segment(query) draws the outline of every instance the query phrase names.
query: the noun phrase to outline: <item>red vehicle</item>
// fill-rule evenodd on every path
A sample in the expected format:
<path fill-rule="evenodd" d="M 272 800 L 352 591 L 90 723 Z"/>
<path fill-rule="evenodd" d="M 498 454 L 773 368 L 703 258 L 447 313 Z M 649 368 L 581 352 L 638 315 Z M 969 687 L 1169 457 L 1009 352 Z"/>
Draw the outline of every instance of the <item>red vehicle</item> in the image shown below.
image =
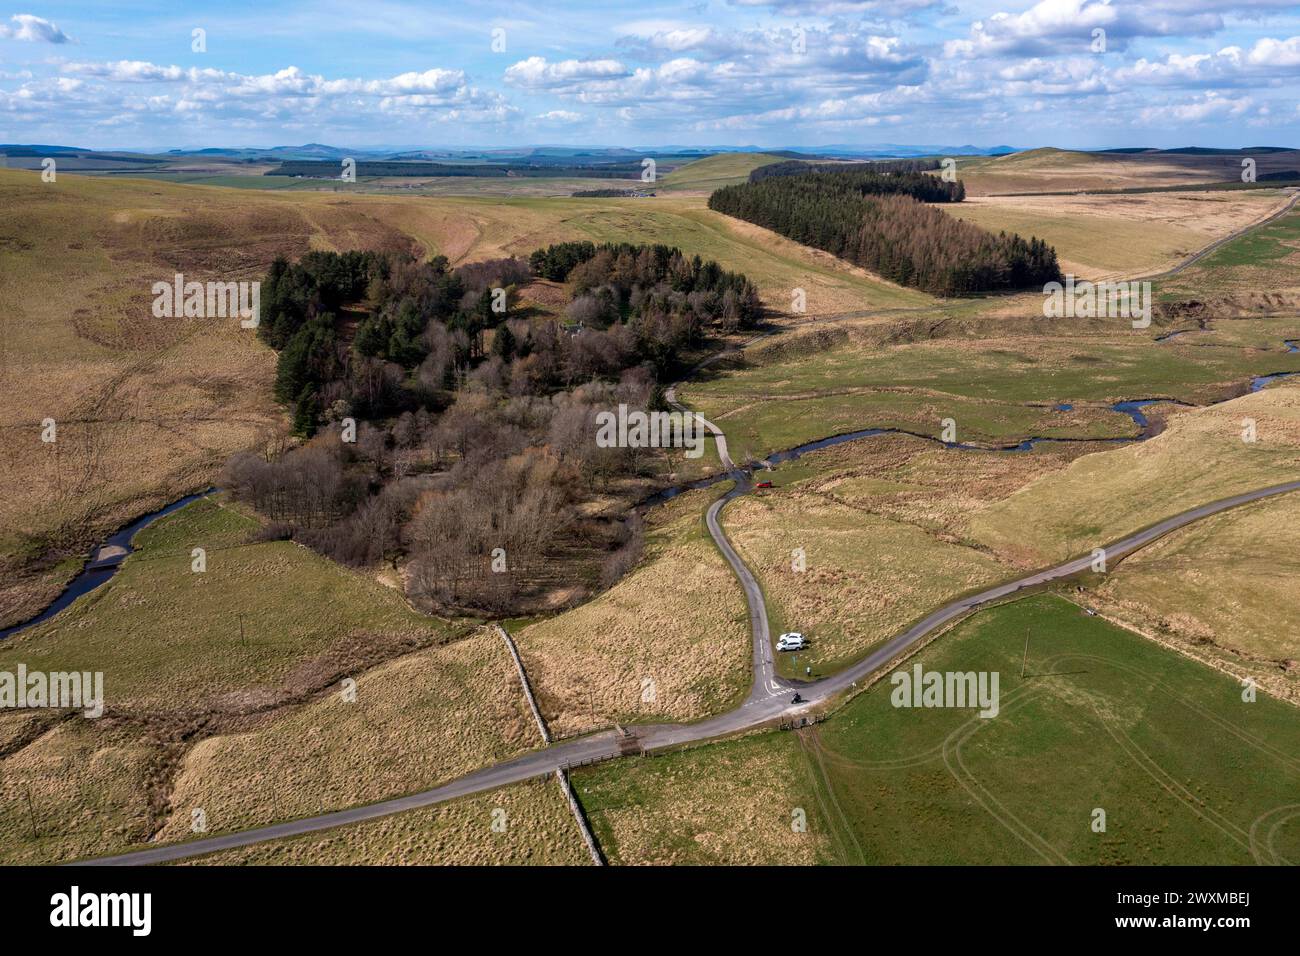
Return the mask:
<path fill-rule="evenodd" d="M 755 488 L 761 489 L 764 488 L 772 488 L 774 484 L 770 481 L 764 481 L 756 483 Z"/>

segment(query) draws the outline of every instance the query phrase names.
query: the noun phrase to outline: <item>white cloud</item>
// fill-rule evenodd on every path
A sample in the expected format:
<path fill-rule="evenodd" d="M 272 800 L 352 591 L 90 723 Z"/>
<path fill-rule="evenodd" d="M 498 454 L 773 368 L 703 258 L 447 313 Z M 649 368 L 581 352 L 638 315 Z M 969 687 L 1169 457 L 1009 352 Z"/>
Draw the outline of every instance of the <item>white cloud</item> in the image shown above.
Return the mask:
<path fill-rule="evenodd" d="M 122 60 L 111 62 L 71 62 L 62 65 L 62 72 L 105 79 L 115 82 L 178 82 L 184 80 L 196 71 L 189 71 L 177 66 L 162 66 L 145 61 Z M 211 71 L 222 76 L 219 71 Z"/>
<path fill-rule="evenodd" d="M 591 81 L 601 81 L 628 76 L 630 71 L 623 63 L 613 59 L 585 60 L 571 59 L 552 63 L 542 56 L 533 56 L 516 63 L 506 69 L 504 76 L 506 82 L 519 87 L 534 90 L 571 90 Z"/>
<path fill-rule="evenodd" d="M 1247 63 L 1254 67 L 1300 69 L 1300 35 L 1283 40 L 1264 38 L 1257 41 L 1247 56 Z"/>
<path fill-rule="evenodd" d="M 18 14 L 11 17 L 11 21 L 15 26 L 0 24 L 0 36 L 30 42 L 46 42 L 54 44 L 61 44 L 69 42 L 69 37 L 53 23 L 43 18 L 30 14 Z"/>
<path fill-rule="evenodd" d="M 1248 51 L 1236 46 L 1225 47 L 1213 53 L 1169 54 L 1162 60 L 1139 59 L 1130 66 L 1114 71 L 1115 83 L 1122 85 L 1178 86 L 1201 88 L 1215 87 L 1224 88 L 1262 83 L 1275 83 L 1294 77 L 1300 62 L 1300 36 L 1282 40 L 1261 37 Z"/>
<path fill-rule="evenodd" d="M 649 21 L 635 24 L 635 34 L 623 34 L 617 44 L 633 58 L 650 62 L 634 67 L 622 59 L 599 58 L 553 62 L 539 55 L 517 62 L 505 71 L 505 81 L 533 93 L 546 93 L 584 105 L 606 108 L 625 123 L 664 121 L 692 124 L 730 115 L 753 115 L 783 108 L 792 102 L 858 95 L 899 85 L 924 83 L 928 71 L 927 58 L 895 36 L 879 35 L 854 26 L 835 25 L 797 30 L 791 27 L 730 31 L 708 28 L 692 29 L 670 22 Z"/>
<path fill-rule="evenodd" d="M 728 5 L 745 8 L 769 9 L 778 14 L 795 17 L 804 16 L 826 17 L 854 15 L 863 16 L 871 15 L 889 18 L 895 18 L 940 5 L 942 0 L 727 0 Z"/>
<path fill-rule="evenodd" d="M 145 61 L 123 60 L 107 62 L 72 62 L 63 64 L 61 82 L 82 84 L 82 77 L 111 84 L 87 89 L 115 113 L 136 110 L 219 114 L 225 122 L 242 115 L 284 122 L 303 116 L 332 116 L 337 122 L 375 110 L 385 114 L 471 122 L 508 122 L 520 113 L 501 94 L 469 86 L 464 71 L 438 68 L 407 72 L 383 79 L 329 78 L 290 66 L 267 74 L 243 74 L 214 69 L 155 64 Z M 130 90 L 137 86 L 151 87 L 147 93 L 137 95 Z M 177 87 L 177 94 L 156 92 L 159 87 Z"/>
<path fill-rule="evenodd" d="M 966 58 L 1008 55 L 1048 55 L 1087 52 L 1095 29 L 1104 30 L 1108 49 L 1121 49 L 1130 38 L 1168 36 L 1205 36 L 1223 27 L 1222 17 L 1216 13 L 1202 13 L 1193 8 L 1185 12 L 1137 3 L 1114 4 L 1109 0 L 1040 0 L 1026 11 L 1016 14 L 1000 12 L 972 24 L 967 38 L 944 41 L 944 56 Z"/>
<path fill-rule="evenodd" d="M 1212 120 L 1220 120 L 1241 117 L 1249 111 L 1253 103 L 1252 97 L 1227 97 L 1211 92 L 1202 97 L 1183 103 L 1174 103 L 1144 108 L 1139 113 L 1139 118 L 1143 125 L 1171 125 L 1171 121 L 1181 124 L 1202 124 Z"/>
<path fill-rule="evenodd" d="M 1295 104 L 1300 66 L 1300 37 L 1290 37 L 1295 0 L 973 0 L 974 15 L 959 20 L 955 0 L 731 0 L 656 8 L 637 20 L 510 22 L 512 56 L 489 55 L 478 25 L 466 23 L 472 42 L 449 37 L 447 48 L 458 58 L 425 70 L 396 55 L 397 74 L 326 75 L 296 66 L 251 70 L 238 49 L 168 64 L 138 58 L 146 48 L 122 39 L 120 60 L 76 62 L 49 56 L 0 71 L 0 124 L 32 136 L 47 129 L 69 143 L 101 125 L 132 132 L 135 144 L 198 141 L 173 131 L 203 130 L 219 141 L 232 131 L 309 131 L 312 137 L 355 142 L 354 130 L 386 142 L 428 141 L 454 142 L 456 123 L 506 126 L 516 121 L 564 139 L 623 125 L 641 142 L 670 142 L 679 130 L 764 130 L 775 143 L 854 141 L 856 129 L 904 127 L 900 141 L 970 141 L 990 130 L 988 142 L 1047 142 L 1112 144 L 1141 135 L 1142 124 L 1165 132 L 1187 126 L 1189 142 L 1247 136 L 1248 124 L 1272 124 L 1283 142 L 1300 132 Z M 40 16 L 0 17 L 0 35 L 35 42 L 75 42 Z M 942 9 L 919 30 L 908 10 Z M 1106 54 L 1091 53 L 1092 30 L 1106 30 Z M 476 133 L 460 142 L 504 142 L 508 136 Z M 289 24 L 277 21 L 268 29 L 290 35 Z M 514 43 L 527 30 L 532 50 Z M 311 28 L 294 20 L 295 37 Z M 843 129 L 844 140 L 818 133 Z M 904 34 L 894 17 L 915 25 Z"/>

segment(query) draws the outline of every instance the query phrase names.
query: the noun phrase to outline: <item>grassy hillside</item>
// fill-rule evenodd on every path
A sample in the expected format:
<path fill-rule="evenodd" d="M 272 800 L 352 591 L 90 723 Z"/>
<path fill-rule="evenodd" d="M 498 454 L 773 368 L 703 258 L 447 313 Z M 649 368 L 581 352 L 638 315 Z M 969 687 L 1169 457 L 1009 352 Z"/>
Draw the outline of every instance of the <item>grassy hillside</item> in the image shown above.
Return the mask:
<path fill-rule="evenodd" d="M 617 585 L 584 605 L 521 630 L 514 636 L 548 722 L 556 734 L 582 732 L 614 722 L 652 722 L 658 719 L 691 720 L 718 713 L 735 704 L 750 684 L 747 607 L 728 566 L 707 536 L 700 516 L 715 492 L 701 491 L 686 493 L 651 513 L 644 560 Z M 648 700 L 646 686 L 654 687 Z"/>
<path fill-rule="evenodd" d="M 1108 196 L 1030 196 L 968 199 L 950 213 L 992 231 L 1012 231 L 1045 239 L 1056 248 L 1063 271 L 1091 280 L 1148 275 L 1168 269 L 1217 239 L 1269 215 L 1288 198 L 1279 190 L 1187 192 Z"/>
<path fill-rule="evenodd" d="M 1300 288 L 1300 204 L 1278 220 L 1222 246 L 1181 273 L 1162 282 L 1159 291 L 1163 298 L 1182 298 L 1221 294 L 1263 294 L 1268 297 L 1286 297 L 1291 304 L 1287 311 L 1295 311 L 1296 290 Z"/>
<path fill-rule="evenodd" d="M 1190 507 L 1253 488 L 1294 479 L 1300 454 L 1300 388 L 1280 385 L 1215 406 L 1173 416 L 1165 432 L 1143 443 L 1077 459 L 1066 470 L 1044 477 L 978 517 L 972 528 L 979 538 L 992 547 L 1024 553 L 1034 562 L 1043 564 L 1083 552 Z M 1255 422 L 1257 441 L 1242 441 L 1244 418 Z"/>
<path fill-rule="evenodd" d="M 795 330 L 749 349 L 744 364 L 721 368 L 679 390 L 679 397 L 727 430 L 734 454 L 760 456 L 816 438 L 872 427 L 898 427 L 937 437 L 943 418 L 955 419 L 959 440 L 986 443 L 1017 441 L 1030 436 L 1095 438 L 1133 436 L 1132 420 L 1108 408 L 1115 401 L 1162 397 L 1195 403 L 1216 401 L 1241 392 L 1254 374 L 1300 370 L 1300 354 L 1288 352 L 1282 340 L 1300 336 L 1300 321 L 1267 323 L 1272 342 L 1257 338 L 1236 347 L 1201 348 L 1193 334 L 1154 344 L 1150 330 L 1112 331 L 1074 319 L 1054 333 L 1040 324 L 1008 321 L 998 328 L 971 322 L 968 327 L 927 319 L 922 326 L 944 328 L 950 336 L 890 345 L 879 323 L 839 323 L 832 329 Z M 1250 323 L 1232 323 L 1235 330 Z"/>
<path fill-rule="evenodd" d="M 657 188 L 666 192 L 710 192 L 720 187 L 746 181 L 750 172 L 761 166 L 782 161 L 782 157 L 761 153 L 724 153 L 691 162 L 674 170 L 660 179 Z"/>
<path fill-rule="evenodd" d="M 1048 147 L 995 157 L 981 157 L 959 160 L 959 175 L 966 184 L 969 195 L 982 196 L 1010 193 L 1036 193 L 1040 192 L 1155 187 L 1217 181 L 1223 178 L 1170 160 L 1139 158 L 1131 155 L 1090 153 Z"/>
<path fill-rule="evenodd" d="M 203 498 L 158 521 L 136 537 L 137 550 L 110 581 L 74 602 L 61 614 L 0 643 L 0 669 L 13 669 L 19 662 L 46 670 L 104 671 L 106 707 L 109 712 L 167 711 L 183 700 L 193 710 L 237 708 L 240 703 L 292 694 L 290 687 L 308 678 L 297 669 L 306 661 L 365 656 L 365 649 L 354 644 L 382 647 L 385 639 L 440 644 L 453 634 L 451 626 L 410 609 L 400 594 L 289 541 L 248 543 L 257 523 Z M 207 571 L 194 573 L 190 554 L 195 546 L 207 550 Z"/>
<path fill-rule="evenodd" d="M 229 453 L 263 442 L 285 424 L 269 393 L 275 356 L 234 320 L 154 319 L 151 287 L 181 272 L 190 280 L 258 280 L 277 254 L 295 258 L 310 249 L 404 249 L 461 262 L 525 253 L 554 241 L 590 238 L 671 243 L 754 277 L 768 306 L 789 310 L 793 288 L 805 288 L 810 311 L 829 312 L 927 301 L 827 258 L 708 212 L 700 198 L 641 200 L 486 199 L 242 190 L 66 175 L 47 185 L 30 171 L 0 170 L 0 200 L 7 211 L 0 229 L 7 281 L 0 285 L 0 385 L 10 397 L 1 423 L 13 452 L 0 463 L 0 565 L 6 572 L 0 594 L 0 624 L 21 620 L 52 599 L 78 562 L 67 560 L 138 515 L 207 485 Z M 39 423 L 49 417 L 59 423 L 58 444 L 41 443 Z"/>
<path fill-rule="evenodd" d="M 566 800 L 554 778 L 547 776 L 488 794 L 301 837 L 271 841 L 240 849 L 215 853 L 190 861 L 192 865 L 207 865 L 448 866 L 524 865 L 557 866 L 590 865 L 591 860 Z M 493 820 L 503 821 L 504 828 L 492 829 Z"/>
<path fill-rule="evenodd" d="M 7 862 L 48 862 L 124 849 L 153 836 L 182 839 L 190 835 L 191 809 L 202 807 L 214 832 L 400 794 L 423 782 L 429 785 L 529 747 L 537 740 L 512 663 L 495 633 L 451 641 L 466 630 L 409 610 L 400 594 L 289 542 L 246 543 L 252 523 L 226 508 L 201 500 L 161 520 L 139 535 L 139 549 L 110 581 L 79 600 L 55 619 L 7 640 L 0 647 L 0 669 L 102 671 L 105 714 L 99 721 L 55 712 L 10 711 L 0 715 L 0 826 Z M 207 571 L 191 571 L 191 548 L 207 548 Z M 357 680 L 355 703 L 340 698 L 343 677 Z M 39 817 L 33 836 L 25 800 L 29 789 Z"/>
<path fill-rule="evenodd" d="M 1124 561 L 1099 590 L 1097 601 L 1108 613 L 1145 631 L 1176 642 L 1198 655 L 1250 674 L 1262 684 L 1300 699 L 1297 663 L 1300 659 L 1300 638 L 1296 635 L 1294 607 L 1290 598 L 1300 566 L 1300 500 L 1293 494 L 1223 513 L 1176 533 Z"/>
<path fill-rule="evenodd" d="M 974 549 L 931 534 L 916 525 L 871 513 L 855 503 L 801 483 L 769 496 L 743 498 L 730 505 L 724 516 L 734 544 L 763 584 L 773 632 L 798 631 L 810 639 L 810 649 L 797 655 L 778 655 L 778 672 L 803 678 L 809 666 L 814 677 L 833 673 L 900 631 L 952 595 L 990 585 L 1011 575 L 1011 569 Z M 802 548 L 804 570 L 795 570 L 792 558 L 793 549 Z"/>
<path fill-rule="evenodd" d="M 999 672 L 999 714 L 982 720 L 972 710 L 895 708 L 889 682 L 877 684 L 824 724 L 799 734 L 775 733 L 641 761 L 604 764 L 574 773 L 576 791 L 615 862 L 798 862 L 809 857 L 840 864 L 1272 864 L 1300 854 L 1300 831 L 1292 797 L 1300 781 L 1300 731 L 1292 706 L 1264 697 L 1246 704 L 1237 682 L 1094 617 L 1055 596 L 1039 596 L 980 613 L 915 658 L 926 670 Z M 745 768 L 762 768 L 765 799 L 751 800 L 749 788 L 726 785 Z M 790 832 L 798 810 L 808 821 L 806 833 Z M 1105 832 L 1092 829 L 1097 809 L 1105 811 Z"/>

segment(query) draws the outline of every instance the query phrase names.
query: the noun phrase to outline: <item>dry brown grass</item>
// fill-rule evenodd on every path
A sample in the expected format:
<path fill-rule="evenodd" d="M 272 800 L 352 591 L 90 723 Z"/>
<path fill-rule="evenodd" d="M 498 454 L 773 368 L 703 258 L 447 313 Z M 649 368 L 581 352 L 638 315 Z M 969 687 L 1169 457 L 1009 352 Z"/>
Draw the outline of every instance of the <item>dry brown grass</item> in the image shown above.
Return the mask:
<path fill-rule="evenodd" d="M 589 816 L 598 841 L 611 863 L 627 865 L 810 865 L 825 855 L 827 836 L 818 823 L 817 807 L 807 805 L 807 785 L 799 786 L 807 771 L 796 747 L 774 747 L 769 734 L 720 746 L 700 747 L 662 757 L 608 763 L 574 773 L 573 784 Z M 794 810 L 803 809 L 809 823 L 806 832 L 796 832 L 792 825 Z"/>
<path fill-rule="evenodd" d="M 771 614 L 783 629 L 804 632 L 813 646 L 799 655 L 799 669 L 811 665 L 815 676 L 863 655 L 868 649 L 899 632 L 951 596 L 1006 577 L 1008 569 L 975 550 L 944 541 L 912 525 L 894 521 L 813 493 L 788 490 L 777 496 L 739 499 L 725 517 L 731 536 L 764 585 Z M 805 554 L 806 571 L 794 571 L 792 551 L 800 547 Z"/>
<path fill-rule="evenodd" d="M 407 655 L 359 675 L 353 704 L 336 691 L 248 732 L 201 740 L 186 756 L 176 776 L 171 796 L 172 813 L 156 838 L 162 842 L 191 836 L 191 810 L 202 807 L 212 832 L 241 829 L 422 790 L 535 746 L 539 741 L 512 663 L 498 636 L 485 630 L 464 641 Z"/>
<path fill-rule="evenodd" d="M 196 743 L 209 737 L 272 749 L 275 759 L 254 753 L 247 758 L 257 769 L 276 768 L 297 749 L 317 756 L 300 767 L 304 806 L 335 783 L 310 778 L 322 765 L 400 792 L 423 773 L 437 774 L 444 757 L 458 773 L 477 765 L 478 756 L 510 752 L 531 742 L 515 673 L 495 639 L 423 650 L 451 639 L 453 628 L 411 611 L 394 592 L 287 541 L 229 548 L 243 538 L 250 522 L 207 501 L 192 504 L 152 526 L 140 535 L 140 549 L 107 584 L 54 619 L 3 642 L 1 669 L 102 671 L 105 713 L 99 721 L 53 711 L 0 714 L 0 829 L 7 859 L 47 863 L 139 847 L 167 820 L 174 776 Z M 278 736 L 324 710 L 313 729 L 328 736 L 336 730 L 324 717 L 346 717 L 333 762 L 297 739 L 281 746 Z M 210 546 L 212 563 L 204 575 L 189 572 L 187 549 L 195 539 Z M 362 689 L 355 704 L 339 705 L 339 681 L 355 675 Z M 397 769 L 373 772 L 353 748 L 370 747 Z M 451 722 L 456 726 L 455 742 L 440 754 L 430 741 Z M 262 779 L 242 768 L 224 781 L 231 788 Z M 27 793 L 36 807 L 37 833 L 32 833 Z M 366 720 L 365 734 L 352 724 Z"/>
<path fill-rule="evenodd" d="M 136 539 L 138 549 L 109 581 L 51 619 L 0 642 L 0 668 L 12 670 L 20 663 L 33 669 L 102 671 L 107 717 L 146 721 L 161 717 L 193 723 L 210 717 L 221 720 L 304 700 L 344 675 L 432 644 L 447 642 L 456 628 L 412 610 L 400 595 L 293 542 L 246 543 L 255 522 L 208 499 L 193 503 L 145 529 Z M 210 565 L 202 575 L 191 572 L 189 553 L 196 543 L 208 549 Z"/>
<path fill-rule="evenodd" d="M 1274 213 L 1290 198 L 1279 190 L 1174 192 L 1125 195 L 1025 196 L 975 197 L 951 209 L 952 214 L 994 232 L 1005 230 L 1043 239 L 1056 248 L 1062 271 L 1093 280 L 1155 273 L 1165 270 L 1218 239 Z"/>
<path fill-rule="evenodd" d="M 244 719 L 247 731 L 207 737 L 180 756 L 162 723 L 7 715 L 0 728 L 6 754 L 0 769 L 0 830 L 4 862 L 54 862 L 125 851 L 147 842 L 191 838 L 192 810 L 203 808 L 209 832 L 235 830 L 387 798 L 426 788 L 536 746 L 537 731 L 524 702 L 514 666 L 496 635 L 485 631 L 459 643 L 412 653 L 358 674 L 355 703 L 343 701 L 340 684 L 310 702 Z M 35 836 L 27 801 L 30 792 L 36 818 Z"/>
<path fill-rule="evenodd" d="M 234 321 L 162 320 L 152 317 L 150 286 L 179 270 L 196 278 L 256 278 L 276 252 L 295 254 L 307 248 L 308 225 L 289 211 L 252 200 L 200 201 L 175 187 L 65 177 L 53 186 L 18 172 L 0 172 L 0 199 L 7 211 L 0 233 L 21 240 L 23 247 L 6 254 L 6 281 L 0 285 L 4 359 L 0 376 L 8 399 L 0 426 L 11 450 L 0 473 L 0 512 L 5 530 L 0 553 L 12 569 L 50 549 L 73 553 L 136 515 L 208 482 L 220 462 L 279 421 L 267 394 L 274 357 Z M 13 620 L 33 611 L 44 596 L 39 588 L 32 594 L 0 593 L 0 619 Z M 42 444 L 39 423 L 48 416 L 60 424 L 58 443 Z M 60 569 L 46 589 L 56 588 L 69 569 Z"/>
<path fill-rule="evenodd" d="M 1178 642 L 1266 682 L 1284 680 L 1293 696 L 1300 690 L 1300 619 L 1293 600 L 1296 579 L 1300 572 L 1300 499 L 1291 494 L 1217 515 L 1168 536 L 1125 560 L 1094 595 L 1099 606 L 1114 617 Z"/>
<path fill-rule="evenodd" d="M 611 721 L 692 720 L 727 709 L 749 685 L 749 633 L 746 606 L 737 581 L 703 529 L 702 513 L 712 494 L 706 491 L 684 494 L 653 516 L 644 556 L 639 566 L 608 591 L 583 606 L 523 629 L 515 637 L 541 707 L 554 733 L 565 735 L 611 725 Z M 653 700 L 643 700 L 643 683 L 653 680 Z"/>
<path fill-rule="evenodd" d="M 1235 157 L 1167 157 L 1140 158 L 1135 156 L 1094 154 L 1050 148 L 1043 148 L 1000 157 L 977 158 L 959 161 L 958 172 L 970 196 L 982 196 L 1006 193 L 1143 188 L 1231 181 L 1239 175 L 1240 167 Z M 1261 173 L 1273 168 L 1267 158 L 1259 157 Z"/>
<path fill-rule="evenodd" d="M 813 458 L 820 477 L 807 483 L 808 490 L 893 520 L 917 526 L 945 541 L 976 548 L 981 544 L 968 530 L 973 516 L 1042 476 L 1061 470 L 1074 459 L 1104 446 L 1069 443 L 1041 443 L 1032 453 L 990 454 L 953 452 L 909 436 L 884 436 L 819 452 Z"/>
<path fill-rule="evenodd" d="M 1285 383 L 1220 404 L 1179 414 L 1171 418 L 1167 430 L 1148 441 L 1078 458 L 1061 471 L 1046 475 L 972 518 L 970 534 L 1009 559 L 1040 566 L 1082 553 L 1191 507 L 1248 490 L 1294 479 L 1300 462 L 1300 389 Z M 1243 420 L 1248 417 L 1256 422 L 1257 442 L 1242 441 Z"/>
<path fill-rule="evenodd" d="M 5 281 L 0 284 L 0 386 L 9 398 L 0 425 L 11 452 L 0 463 L 0 569 L 0 624 L 21 620 L 46 603 L 77 568 L 70 558 L 134 517 L 207 484 L 230 453 L 256 444 L 284 426 L 284 415 L 270 398 L 275 356 L 234 320 L 156 319 L 151 315 L 152 284 L 182 271 L 189 279 L 258 280 L 277 254 L 296 258 L 309 249 L 408 249 L 423 255 L 444 254 L 454 263 L 517 254 L 566 239 L 668 242 L 752 274 L 771 306 L 786 310 L 796 284 L 809 289 L 814 312 L 855 306 L 867 301 L 925 301 L 786 242 L 770 250 L 766 241 L 704 208 L 702 198 L 594 201 L 376 195 L 360 193 L 241 190 L 137 180 L 68 176 L 46 185 L 28 171 L 0 170 L 0 247 L 5 253 Z M 39 423 L 48 416 L 60 423 L 59 440 L 53 447 L 39 441 Z"/>
<path fill-rule="evenodd" d="M 53 724 L 50 730 L 4 759 L 0 775 L 0 861 L 8 865 L 48 863 L 101 855 L 145 838 L 149 808 L 149 781 L 156 752 L 142 740 L 106 732 L 79 716 Z"/>
<path fill-rule="evenodd" d="M 205 856 L 191 862 L 196 865 L 588 865 L 591 861 L 556 779 L 545 777 L 479 796 L 307 836 L 264 843 Z M 491 829 L 494 811 L 505 811 L 505 830 L 499 833 Z"/>

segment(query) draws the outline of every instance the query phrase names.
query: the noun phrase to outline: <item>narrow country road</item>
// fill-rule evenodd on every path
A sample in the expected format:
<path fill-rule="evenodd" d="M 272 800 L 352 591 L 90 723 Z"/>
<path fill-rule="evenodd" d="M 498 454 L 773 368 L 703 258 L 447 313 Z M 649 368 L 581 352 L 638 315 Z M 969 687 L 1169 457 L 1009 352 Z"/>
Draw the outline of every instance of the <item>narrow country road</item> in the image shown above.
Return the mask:
<path fill-rule="evenodd" d="M 1188 257 L 1172 268 L 1162 272 L 1139 277 L 1135 281 L 1165 279 L 1178 274 L 1203 259 L 1231 241 L 1274 222 L 1288 214 L 1300 199 L 1300 190 L 1296 190 L 1288 202 L 1279 210 L 1224 237 L 1215 241 Z"/>
<path fill-rule="evenodd" d="M 718 514 L 727 501 L 750 490 L 749 476 L 733 465 L 722 437 L 718 453 L 725 467 L 737 474 L 737 487 L 711 506 L 706 517 L 710 533 L 744 587 L 751 617 L 755 681 L 745 701 L 732 711 L 697 723 L 648 725 L 635 728 L 641 746 L 648 750 L 708 740 L 760 726 L 785 716 L 796 716 L 843 693 L 905 653 L 917 643 L 970 611 L 1028 588 L 1079 573 L 1092 565 L 1090 554 L 947 603 L 839 674 L 798 687 L 806 702 L 793 706 L 790 686 L 774 675 L 766 611 L 759 584 L 734 550 L 718 523 Z M 491 790 L 581 764 L 622 756 L 621 737 L 614 731 L 605 731 L 541 749 L 474 772 L 433 789 L 395 799 L 242 831 L 86 861 L 76 865 L 131 865 L 160 864 L 383 817 Z M 1110 564 L 1163 536 L 1209 516 L 1265 498 L 1300 490 L 1300 480 L 1245 492 L 1181 512 L 1104 548 Z M 718 438 L 722 434 L 710 423 L 705 424 Z"/>
<path fill-rule="evenodd" d="M 765 603 L 760 584 L 735 550 L 722 528 L 719 519 L 720 512 L 731 500 L 752 491 L 752 479 L 745 470 L 736 466 L 730 455 L 725 435 L 721 429 L 698 413 L 694 413 L 678 402 L 675 385 L 665 390 L 665 401 L 682 414 L 693 415 L 713 436 L 722 468 L 734 478 L 735 487 L 710 505 L 704 517 L 708 531 L 739 581 L 745 594 L 750 620 L 752 639 L 752 663 L 753 683 L 745 705 L 749 705 L 774 697 L 792 696 L 788 683 L 775 675 L 773 652 Z"/>

